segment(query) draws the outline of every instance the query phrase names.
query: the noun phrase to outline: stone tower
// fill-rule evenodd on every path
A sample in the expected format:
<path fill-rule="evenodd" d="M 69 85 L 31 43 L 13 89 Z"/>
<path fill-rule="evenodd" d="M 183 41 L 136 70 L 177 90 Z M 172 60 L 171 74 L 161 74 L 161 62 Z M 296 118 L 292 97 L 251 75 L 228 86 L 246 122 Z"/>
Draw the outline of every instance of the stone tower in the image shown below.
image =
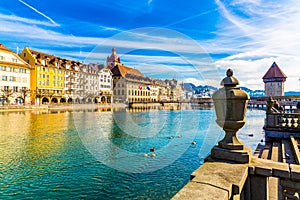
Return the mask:
<path fill-rule="evenodd" d="M 111 69 L 118 63 L 120 63 L 120 59 L 117 55 L 116 53 L 116 49 L 114 48 L 112 48 L 112 52 L 110 56 L 107 57 L 106 64 L 109 69 Z"/>
<path fill-rule="evenodd" d="M 274 62 L 267 72 L 263 77 L 263 80 L 265 84 L 265 95 L 266 97 L 275 96 L 284 96 L 284 82 L 285 82 L 287 77 L 283 72 L 278 66 L 275 62 Z"/>

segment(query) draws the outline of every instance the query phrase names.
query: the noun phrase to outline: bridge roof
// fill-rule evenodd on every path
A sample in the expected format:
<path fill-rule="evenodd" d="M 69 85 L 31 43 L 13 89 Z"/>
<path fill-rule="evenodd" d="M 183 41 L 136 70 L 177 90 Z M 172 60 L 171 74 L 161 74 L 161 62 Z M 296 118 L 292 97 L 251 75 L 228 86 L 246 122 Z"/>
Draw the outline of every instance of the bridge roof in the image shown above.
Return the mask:
<path fill-rule="evenodd" d="M 267 72 L 263 77 L 263 79 L 279 78 L 284 79 L 284 82 L 287 77 L 283 72 L 278 66 L 275 62 L 274 62 Z"/>

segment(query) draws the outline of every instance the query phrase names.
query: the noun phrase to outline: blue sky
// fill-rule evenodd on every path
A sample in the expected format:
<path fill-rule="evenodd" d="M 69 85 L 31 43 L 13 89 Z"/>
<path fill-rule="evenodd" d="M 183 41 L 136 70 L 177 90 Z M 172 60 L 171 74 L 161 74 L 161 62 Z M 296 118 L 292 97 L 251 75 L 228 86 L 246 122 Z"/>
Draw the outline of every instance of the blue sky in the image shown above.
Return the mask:
<path fill-rule="evenodd" d="M 36 50 L 66 58 L 88 62 L 105 63 L 106 58 L 111 52 L 111 48 L 115 46 L 123 64 L 140 69 L 145 75 L 161 78 L 176 78 L 185 82 L 192 82 L 197 85 L 204 84 L 219 86 L 219 82 L 224 76 L 227 68 L 232 68 L 241 85 L 254 89 L 263 89 L 262 77 L 275 60 L 287 75 L 286 90 L 300 90 L 300 68 L 298 64 L 300 60 L 300 0 L 277 0 L 201 0 L 197 1 L 187 0 L 183 1 L 155 0 L 140 0 L 136 1 L 124 0 L 109 1 L 93 0 L 59 0 L 29 0 L 0 0 L 0 42 L 15 51 L 21 51 L 26 46 Z"/>

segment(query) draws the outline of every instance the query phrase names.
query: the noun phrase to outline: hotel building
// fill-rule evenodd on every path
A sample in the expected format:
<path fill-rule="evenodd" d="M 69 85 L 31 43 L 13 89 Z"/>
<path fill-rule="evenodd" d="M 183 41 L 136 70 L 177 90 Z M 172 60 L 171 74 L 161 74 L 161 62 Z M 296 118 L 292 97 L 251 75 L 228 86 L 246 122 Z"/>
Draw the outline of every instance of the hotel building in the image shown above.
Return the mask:
<path fill-rule="evenodd" d="M 9 104 L 17 104 L 30 103 L 30 72 L 31 66 L 21 59 L 17 54 L 10 50 L 2 44 L 0 44 L 0 105 Z"/>

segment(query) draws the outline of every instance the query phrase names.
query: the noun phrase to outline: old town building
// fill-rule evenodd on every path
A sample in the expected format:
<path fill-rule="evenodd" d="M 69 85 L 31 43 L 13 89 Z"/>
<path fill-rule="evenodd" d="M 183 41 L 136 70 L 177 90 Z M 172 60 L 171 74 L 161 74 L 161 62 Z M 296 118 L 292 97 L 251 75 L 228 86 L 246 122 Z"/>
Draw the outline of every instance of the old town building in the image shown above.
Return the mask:
<path fill-rule="evenodd" d="M 47 54 L 35 51 L 27 47 L 22 50 L 20 57 L 32 66 L 33 66 L 30 77 L 31 99 L 32 103 L 39 104 L 45 104 L 52 103 L 65 102 L 66 100 L 64 97 L 64 77 L 66 60 Z"/>
<path fill-rule="evenodd" d="M 80 99 L 81 103 L 98 103 L 99 94 L 98 85 L 98 76 L 97 74 L 98 70 L 97 65 L 89 64 L 90 65 L 83 64 L 80 66 L 79 77 L 79 85 L 83 87 L 81 87 L 79 93 L 80 95 Z"/>
<path fill-rule="evenodd" d="M 143 74 L 137 69 L 126 66 L 120 63 L 120 58 L 116 54 L 116 49 L 113 47 L 111 55 L 107 57 L 107 64 L 108 68 L 110 68 L 113 75 L 113 90 L 114 102 L 124 102 L 128 103 L 135 102 L 146 102 L 169 101 L 180 101 L 182 94 L 181 87 L 175 79 L 169 80 L 162 80 L 148 77 Z"/>
<path fill-rule="evenodd" d="M 111 87 L 106 86 L 105 97 L 103 99 L 103 87 L 100 91 L 101 84 L 99 84 L 100 76 L 104 74 L 106 75 L 105 80 L 105 84 L 112 83 L 112 78 L 110 70 L 106 68 L 106 73 L 101 73 L 100 65 L 94 64 L 85 64 L 78 61 L 68 60 L 51 55 L 35 51 L 25 47 L 20 55 L 24 60 L 34 67 L 31 73 L 31 79 L 30 86 L 32 91 L 31 96 L 31 101 L 37 104 L 60 103 L 97 103 L 101 102 L 106 103 L 111 102 Z"/>
<path fill-rule="evenodd" d="M 113 94 L 113 84 L 112 73 L 109 68 L 103 65 L 99 65 L 98 67 L 99 71 L 98 72 L 98 81 L 99 95 L 99 99 L 100 103 L 110 103 L 112 102 Z"/>
<path fill-rule="evenodd" d="M 125 66 L 121 64 L 116 64 L 111 70 L 113 74 L 113 88 L 114 102 L 143 102 L 150 101 L 150 95 L 149 86 L 147 89 L 147 87 L 150 83 L 151 79 L 143 75 L 139 70 Z"/>
<path fill-rule="evenodd" d="M 0 44 L 0 102 L 1 105 L 6 104 L 17 104 L 30 103 L 30 72 L 31 66 L 20 58 L 17 54 L 10 50 L 2 44 Z"/>

